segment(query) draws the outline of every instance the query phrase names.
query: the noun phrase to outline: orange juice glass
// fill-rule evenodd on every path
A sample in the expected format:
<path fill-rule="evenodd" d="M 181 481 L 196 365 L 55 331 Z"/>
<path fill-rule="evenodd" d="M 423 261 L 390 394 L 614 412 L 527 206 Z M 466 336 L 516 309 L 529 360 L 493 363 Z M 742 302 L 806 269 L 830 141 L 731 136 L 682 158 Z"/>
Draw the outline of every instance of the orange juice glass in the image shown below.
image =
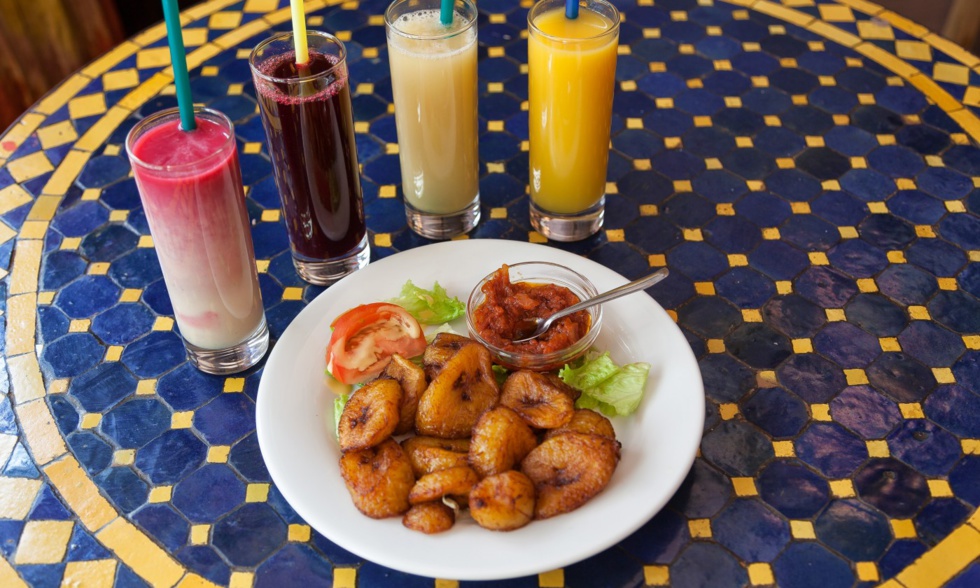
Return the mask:
<path fill-rule="evenodd" d="M 620 17 L 616 8 L 604 0 L 579 0 L 579 18 L 569 20 L 565 15 L 565 2 L 561 0 L 540 0 L 528 13 L 529 36 L 528 45 L 530 170 L 530 218 L 535 230 L 555 241 L 577 241 L 595 233 L 602 227 Z"/>

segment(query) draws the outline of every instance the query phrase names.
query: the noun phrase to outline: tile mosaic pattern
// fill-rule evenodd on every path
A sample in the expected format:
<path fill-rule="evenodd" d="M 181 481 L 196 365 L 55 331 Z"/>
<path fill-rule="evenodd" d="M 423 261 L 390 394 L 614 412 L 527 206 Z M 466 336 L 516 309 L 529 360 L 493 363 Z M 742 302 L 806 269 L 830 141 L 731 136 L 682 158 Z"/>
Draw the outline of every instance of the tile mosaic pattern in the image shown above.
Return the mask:
<path fill-rule="evenodd" d="M 605 231 L 588 241 L 564 246 L 632 277 L 666 264 L 673 275 L 651 292 L 679 323 L 699 359 L 709 401 L 702 451 L 682 489 L 659 515 L 617 546 L 582 563 L 499 586 L 771 585 L 790 586 L 972 586 L 980 582 L 980 153 L 980 59 L 865 0 L 624 0 Z M 175 104 L 162 26 L 140 34 L 71 77 L 0 137 L 0 286 L 3 290 L 4 365 L 0 380 L 0 586 L 290 585 L 452 585 L 456 582 L 406 576 L 361 560 L 312 531 L 284 502 L 263 465 L 254 433 L 254 402 L 261 369 L 233 378 L 206 377 L 186 364 L 122 144 L 126 132 L 141 116 Z M 274 338 L 319 290 L 300 281 L 292 269 L 246 60 L 249 49 L 272 31 L 289 26 L 284 0 L 210 0 L 183 13 L 195 99 L 227 113 L 236 123 L 267 315 Z M 528 1 L 480 1 L 481 147 L 484 220 L 471 236 L 543 241 L 527 223 L 526 42 L 523 38 Z M 382 14 L 387 0 L 328 2 L 307 2 L 311 26 L 334 32 L 348 43 L 368 223 L 377 259 L 427 242 L 405 229 Z"/>

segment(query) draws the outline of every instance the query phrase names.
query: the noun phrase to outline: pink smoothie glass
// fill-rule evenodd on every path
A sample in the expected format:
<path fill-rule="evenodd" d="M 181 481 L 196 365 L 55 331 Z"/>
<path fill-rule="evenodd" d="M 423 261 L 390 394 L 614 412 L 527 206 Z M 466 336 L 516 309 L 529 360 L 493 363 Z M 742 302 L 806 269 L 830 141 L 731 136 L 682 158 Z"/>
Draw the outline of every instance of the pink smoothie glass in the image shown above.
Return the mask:
<path fill-rule="evenodd" d="M 179 329 L 190 361 L 202 371 L 214 374 L 227 374 L 244 370 L 256 364 L 268 350 L 269 338 L 258 281 L 233 124 L 223 113 L 204 108 L 195 108 L 196 130 L 182 131 L 179 111 L 175 108 L 150 115 L 138 123 L 127 136 L 126 147 Z"/>

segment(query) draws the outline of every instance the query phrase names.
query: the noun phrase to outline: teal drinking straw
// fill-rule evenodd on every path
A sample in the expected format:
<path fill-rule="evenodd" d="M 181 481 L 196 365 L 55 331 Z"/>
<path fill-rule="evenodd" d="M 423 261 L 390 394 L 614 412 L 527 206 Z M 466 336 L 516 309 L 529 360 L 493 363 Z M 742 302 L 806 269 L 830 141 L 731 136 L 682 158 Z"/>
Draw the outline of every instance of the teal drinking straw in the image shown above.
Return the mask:
<path fill-rule="evenodd" d="M 452 24 L 453 18 L 453 8 L 454 0 L 441 0 L 440 20 L 441 24 L 446 25 Z"/>
<path fill-rule="evenodd" d="M 566 18 L 571 19 L 577 19 L 579 12 L 579 5 L 578 0 L 566 0 L 565 7 L 565 12 Z"/>
<path fill-rule="evenodd" d="M 181 121 L 181 130 L 190 131 L 197 129 L 193 111 L 193 104 L 190 89 L 185 50 L 182 37 L 182 31 L 179 18 L 179 12 L 176 0 L 162 0 L 163 7 L 177 98 Z"/>

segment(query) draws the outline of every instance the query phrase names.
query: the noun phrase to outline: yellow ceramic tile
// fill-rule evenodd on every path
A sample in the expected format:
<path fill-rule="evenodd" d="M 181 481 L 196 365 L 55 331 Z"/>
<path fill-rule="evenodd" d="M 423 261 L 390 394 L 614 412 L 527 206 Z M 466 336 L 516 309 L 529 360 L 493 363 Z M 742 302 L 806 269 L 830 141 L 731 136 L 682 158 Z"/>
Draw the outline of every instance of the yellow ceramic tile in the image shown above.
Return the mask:
<path fill-rule="evenodd" d="M 911 319 L 916 320 L 931 320 L 930 314 L 925 306 L 909 306 L 907 310 Z"/>
<path fill-rule="evenodd" d="M 810 204 L 806 202 L 791 202 L 791 210 L 793 214 L 811 214 L 811 209 Z"/>
<path fill-rule="evenodd" d="M 932 368 L 933 375 L 937 382 L 941 384 L 952 384 L 956 383 L 956 379 L 951 369 L 949 368 Z"/>
<path fill-rule="evenodd" d="M 858 578 L 860 580 L 864 582 L 875 582 L 879 581 L 880 577 L 877 566 L 874 562 L 856 562 L 855 566 Z"/>
<path fill-rule="evenodd" d="M 736 137 L 736 146 L 740 148 L 752 148 L 754 145 L 753 141 L 751 137 L 744 136 Z"/>
<path fill-rule="evenodd" d="M 962 65 L 948 63 L 942 62 L 934 64 L 933 71 L 933 78 L 938 81 L 963 85 L 969 84 L 970 72 L 969 68 Z"/>
<path fill-rule="evenodd" d="M 113 585 L 117 564 L 114 559 L 103 559 L 101 560 L 73 561 L 66 563 L 61 584 L 62 588 L 84 587 L 89 588 L 111 588 Z"/>
<path fill-rule="evenodd" d="M 702 233 L 700 229 L 695 228 L 693 229 L 683 229 L 683 236 L 686 241 L 703 241 L 703 237 Z"/>
<path fill-rule="evenodd" d="M 37 305 L 48 305 L 52 304 L 55 296 L 55 292 L 51 291 L 47 291 L 38 293 L 37 298 Z M 10 326 L 7 327 L 10 329 Z"/>
<path fill-rule="evenodd" d="M 756 383 L 759 388 L 766 388 L 777 387 L 779 384 L 775 371 L 771 370 L 761 370 L 756 375 Z"/>
<path fill-rule="evenodd" d="M 841 187 L 838 180 L 826 180 L 821 183 L 822 189 L 826 191 L 840 191 Z"/>
<path fill-rule="evenodd" d="M 873 278 L 861 278 L 855 281 L 860 292 L 867 293 L 871 293 L 879 291 L 877 285 Z"/>
<path fill-rule="evenodd" d="M 695 282 L 695 289 L 698 294 L 703 295 L 715 295 L 715 288 L 713 282 Z"/>
<path fill-rule="evenodd" d="M 107 109 L 104 93 L 89 94 L 91 95 L 81 96 L 68 101 L 68 107 L 70 118 L 76 119 L 99 115 L 104 113 Z"/>
<path fill-rule="evenodd" d="M 850 226 L 842 226 L 837 228 L 842 239 L 851 239 L 858 238 L 859 235 L 856 227 Z"/>
<path fill-rule="evenodd" d="M 8 161 L 6 165 L 7 170 L 16 182 L 22 183 L 46 173 L 53 171 L 54 167 L 43 151 L 38 152 L 16 159 Z"/>
<path fill-rule="evenodd" d="M 628 92 L 634 91 L 637 89 L 637 85 L 635 81 L 631 80 L 627 80 L 620 83 L 620 90 Z M 620 50 L 624 49 L 624 45 L 619 47 Z M 619 52 L 622 54 L 622 51 Z"/>
<path fill-rule="evenodd" d="M 31 202 L 32 198 L 28 192 L 18 184 L 13 184 L 0 190 L 0 216 L 8 212 Z"/>
<path fill-rule="evenodd" d="M 357 584 L 357 569 L 352 567 L 335 567 L 333 570 L 333 581 L 332 588 L 356 588 Z M 439 588 L 440 580 L 435 580 L 435 588 Z M 458 582 L 456 588 L 458 588 Z M 446 587 L 450 588 L 454 587 Z"/>
<path fill-rule="evenodd" d="M 895 579 L 905 586 L 940 586 L 974 561 L 980 556 L 980 532 L 971 526 L 963 525 L 953 531 L 929 551 L 897 575 Z"/>
<path fill-rule="evenodd" d="M 172 497 L 172 486 L 160 486 L 152 488 L 149 493 L 148 500 L 149 503 L 162 503 L 169 502 Z"/>
<path fill-rule="evenodd" d="M 876 20 L 866 20 L 857 23 L 858 35 L 864 39 L 873 40 L 892 40 L 896 37 L 891 26 L 882 21 Z"/>
<path fill-rule="evenodd" d="M 960 439 L 960 445 L 963 449 L 963 453 L 967 455 L 980 455 L 980 439 Z"/>
<path fill-rule="evenodd" d="M 795 168 L 795 160 L 792 158 L 777 158 L 776 161 L 777 167 L 781 169 L 791 169 Z"/>
<path fill-rule="evenodd" d="M 967 349 L 976 350 L 980 350 L 980 335 L 964 335 L 962 338 L 965 346 Z"/>
<path fill-rule="evenodd" d="M 202 545 L 207 543 L 212 525 L 206 524 L 196 524 L 191 526 L 189 541 L 193 545 Z"/>
<path fill-rule="evenodd" d="M 6 333 L 6 355 L 16 355 L 29 353 L 34 351 L 36 342 L 35 333 L 35 326 L 37 318 L 37 297 L 33 292 L 9 297 L 7 311 L 8 315 Z"/>
<path fill-rule="evenodd" d="M 39 465 L 45 465 L 63 456 L 67 451 L 64 440 L 61 436 L 50 411 L 42 398 L 24 403 L 19 406 L 18 413 L 22 430 L 33 455 L 35 463 Z M 43 384 L 39 389 L 43 394 Z M 7 365 L 13 365 L 12 361 Z"/>
<path fill-rule="evenodd" d="M 151 395 L 155 394 L 157 381 L 156 379 L 148 379 L 144 380 L 140 380 L 137 384 L 137 388 L 136 395 Z"/>
<path fill-rule="evenodd" d="M 290 524 L 288 528 L 288 540 L 292 542 L 305 542 L 310 540 L 311 534 L 311 528 L 309 525 L 301 524 Z"/>
<path fill-rule="evenodd" d="M 46 520 L 42 521 L 28 521 L 23 528 L 13 561 L 16 565 L 37 564 L 49 564 L 60 563 L 65 555 L 74 525 L 74 521 L 59 521 Z"/>
<path fill-rule="evenodd" d="M 208 27 L 214 30 L 225 30 L 237 28 L 241 22 L 242 14 L 238 12 L 219 12 L 214 14 L 209 18 Z"/>
<path fill-rule="evenodd" d="M 69 507 L 78 517 L 79 521 L 88 529 L 98 529 L 103 527 L 119 514 L 102 496 L 99 490 L 83 470 L 77 460 L 71 455 L 67 455 L 63 458 L 52 463 L 44 468 L 45 473 Z"/>
<path fill-rule="evenodd" d="M 807 353 L 812 353 L 813 351 L 812 341 L 807 338 L 803 338 L 799 339 L 793 339 L 792 344 L 794 353 L 800 354 Z"/>
<path fill-rule="evenodd" d="M 733 477 L 732 479 L 733 487 L 737 496 L 743 497 L 748 496 L 754 496 L 758 495 L 758 491 L 754 479 L 750 477 Z"/>
<path fill-rule="evenodd" d="M 775 584 L 774 575 L 771 566 L 767 563 L 750 563 L 748 566 L 748 572 L 750 583 L 754 586 L 762 586 Z"/>
<path fill-rule="evenodd" d="M 742 309 L 741 311 L 742 317 L 744 322 L 763 322 L 763 318 L 760 309 Z"/>
<path fill-rule="evenodd" d="M 856 368 L 854 369 L 844 369 L 844 373 L 847 383 L 852 386 L 859 385 L 865 385 L 869 383 L 869 381 L 865 370 Z"/>
<path fill-rule="evenodd" d="M 682 147 L 682 141 L 681 137 L 664 137 L 664 144 L 665 148 L 670 149 L 677 149 Z"/>
<path fill-rule="evenodd" d="M 723 168 L 722 164 L 720 160 L 716 158 L 708 158 L 704 160 L 706 168 L 709 170 L 718 170 Z"/>
<path fill-rule="evenodd" d="M 925 416 L 921 404 L 917 403 L 899 403 L 899 409 L 904 419 L 923 419 Z"/>
<path fill-rule="evenodd" d="M 124 222 L 128 219 L 129 211 L 125 210 L 111 210 L 109 216 L 109 222 Z"/>
<path fill-rule="evenodd" d="M 829 265 L 830 263 L 826 253 L 822 252 L 811 252 L 807 254 L 811 264 L 823 266 L 824 265 Z"/>
<path fill-rule="evenodd" d="M 829 404 L 811 404 L 810 406 L 811 416 L 813 420 L 827 422 L 832 421 Z"/>
<path fill-rule="evenodd" d="M 764 118 L 764 122 L 767 126 L 774 127 L 779 127 L 782 125 L 781 120 L 778 116 L 774 115 L 765 115 Z"/>
<path fill-rule="evenodd" d="M 488 121 L 487 126 L 487 130 L 491 132 L 500 132 L 504 130 L 504 125 L 503 121 Z"/>
<path fill-rule="evenodd" d="M 790 526 L 791 534 L 794 539 L 816 539 L 815 532 L 812 522 L 803 520 L 790 520 Z"/>
<path fill-rule="evenodd" d="M 808 104 L 808 96 L 803 94 L 798 95 L 791 95 L 791 102 L 795 105 L 802 106 Z"/>
<path fill-rule="evenodd" d="M 779 61 L 781 67 L 786 68 L 797 68 L 798 64 L 795 58 L 781 58 Z"/>
<path fill-rule="evenodd" d="M 538 584 L 539 588 L 561 588 L 565 586 L 565 581 L 564 572 L 562 569 L 550 570 L 552 571 L 543 572 L 538 575 Z"/>
<path fill-rule="evenodd" d="M 606 182 L 605 188 L 606 194 L 617 194 L 619 193 L 618 189 L 618 185 L 614 182 Z"/>
<path fill-rule="evenodd" d="M 666 260 L 665 255 L 661 254 L 650 254 L 648 257 L 648 264 L 652 267 L 666 267 Z"/>
<path fill-rule="evenodd" d="M 670 586 L 670 581 L 669 566 L 663 565 L 645 565 L 643 569 L 644 577 L 644 581 L 647 586 Z"/>
<path fill-rule="evenodd" d="M 697 539 L 707 539 L 712 537 L 712 532 L 710 524 L 710 519 L 693 519 L 688 521 L 689 532 L 692 538 Z"/>
<path fill-rule="evenodd" d="M 642 171 L 652 170 L 652 165 L 650 159 L 635 159 L 633 162 L 634 169 Z"/>
<path fill-rule="evenodd" d="M 935 238 L 936 236 L 935 232 L 932 226 L 926 225 L 915 225 L 915 231 L 917 236 L 923 238 Z"/>
<path fill-rule="evenodd" d="M 719 405 L 719 414 L 723 420 L 730 420 L 736 417 L 739 413 L 739 408 L 737 404 L 731 403 L 724 403 Z"/>
<path fill-rule="evenodd" d="M 392 243 L 391 239 L 391 235 L 388 233 L 376 233 L 374 239 L 374 244 L 379 247 L 391 247 Z"/>
<path fill-rule="evenodd" d="M 191 427 L 193 423 L 194 411 L 179 411 L 173 413 L 171 419 L 171 429 L 186 429 Z"/>
<path fill-rule="evenodd" d="M 961 201 L 945 201 L 944 204 L 948 211 L 952 213 L 961 213 L 966 212 L 965 204 Z"/>
<path fill-rule="evenodd" d="M 730 203 L 722 203 L 716 205 L 716 214 L 720 216 L 734 216 L 735 214 L 734 205 Z"/>
<path fill-rule="evenodd" d="M 890 521 L 895 539 L 915 538 L 917 534 L 913 521 L 910 519 L 892 519 Z"/>
<path fill-rule="evenodd" d="M 927 481 L 928 487 L 930 491 L 930 495 L 935 498 L 949 498 L 955 496 L 948 481 L 941 479 L 932 479 Z"/>
<path fill-rule="evenodd" d="M 67 392 L 68 387 L 70 380 L 66 378 L 64 379 L 56 379 L 51 381 L 49 385 L 48 392 L 50 394 L 62 394 Z"/>
<path fill-rule="evenodd" d="M 843 114 L 835 114 L 832 118 L 835 125 L 840 126 L 845 126 L 850 124 L 850 116 Z"/>
<path fill-rule="evenodd" d="M 609 229 L 605 231 L 608 242 L 625 242 L 625 235 L 624 230 L 620 229 Z"/>
<path fill-rule="evenodd" d="M 7 362 L 7 366 L 10 373 L 11 385 L 14 391 L 14 400 L 18 405 L 44 397 L 44 387 L 36 354 L 24 354 L 16 357 L 10 357 Z"/>
<path fill-rule="evenodd" d="M 772 444 L 775 457 L 784 458 L 790 458 L 795 457 L 795 448 L 793 442 L 788 440 L 784 440 L 780 441 L 773 441 Z"/>
<path fill-rule="evenodd" d="M 122 465 L 132 465 L 135 460 L 135 449 L 123 449 L 121 450 L 116 450 L 113 455 L 112 463 L 117 466 Z"/>
<path fill-rule="evenodd" d="M 302 300 L 304 288 L 302 287 L 288 287 L 283 290 L 282 300 Z"/>
<path fill-rule="evenodd" d="M 171 317 L 157 317 L 154 322 L 152 329 L 154 331 L 169 331 L 173 330 L 174 324 L 174 319 Z"/>
<path fill-rule="evenodd" d="M 547 243 L 547 238 L 542 235 L 536 231 L 530 231 L 528 234 L 528 241 L 531 243 L 535 243 L 540 244 Z"/>
<path fill-rule="evenodd" d="M 79 137 L 71 120 L 66 120 L 37 130 L 37 136 L 43 149 L 49 149 L 73 142 Z"/>
<path fill-rule="evenodd" d="M 899 342 L 897 338 L 891 337 L 886 337 L 884 338 L 879 338 L 879 344 L 882 350 L 886 352 L 897 352 L 901 351 L 901 347 Z"/>
<path fill-rule="evenodd" d="M 937 282 L 940 289 L 948 291 L 954 291 L 958 289 L 956 278 L 937 278 Z"/>
<path fill-rule="evenodd" d="M 24 520 L 30 512 L 41 486 L 41 479 L 0 477 L 0 519 L 17 520 Z"/>
<path fill-rule="evenodd" d="M 490 219 L 507 219 L 507 209 L 503 207 L 493 207 L 490 212 Z"/>
<path fill-rule="evenodd" d="M 103 414 L 99 413 L 85 413 L 82 417 L 79 425 L 81 429 L 92 429 L 98 427 L 101 422 Z"/>
<path fill-rule="evenodd" d="M 749 263 L 746 255 L 742 254 L 730 254 L 727 256 L 730 267 L 743 267 L 748 266 Z"/>
<path fill-rule="evenodd" d="M 788 280 L 781 280 L 776 282 L 777 293 L 782 294 L 788 294 L 792 293 L 792 282 Z"/>
<path fill-rule="evenodd" d="M 848 479 L 843 479 L 841 480 L 830 480 L 829 483 L 832 495 L 838 498 L 846 498 L 853 497 L 856 495 L 854 486 L 852 481 Z"/>
<path fill-rule="evenodd" d="M 778 228 L 772 227 L 770 228 L 763 228 L 762 233 L 763 239 L 770 240 L 780 240 L 780 233 Z"/>
<path fill-rule="evenodd" d="M 250 588 L 253 586 L 254 578 L 254 573 L 250 572 L 245 572 L 237 571 L 231 573 L 229 584 L 229 588 Z M 334 574 L 336 574 L 339 568 L 334 568 Z"/>
<path fill-rule="evenodd" d="M 270 488 L 270 484 L 266 483 L 253 483 L 247 485 L 245 502 L 267 502 Z"/>
<path fill-rule="evenodd" d="M 694 89 L 698 89 L 703 88 L 703 81 L 698 78 L 693 79 L 689 79 L 686 84 L 689 88 Z"/>
<path fill-rule="evenodd" d="M 890 451 L 886 440 L 868 440 L 866 443 L 866 447 L 869 457 L 876 458 L 886 458 L 890 456 Z"/>
<path fill-rule="evenodd" d="M 489 162 L 486 164 L 488 173 L 505 173 L 505 165 L 502 163 L 497 163 Z M 648 162 L 650 160 L 645 160 Z"/>

